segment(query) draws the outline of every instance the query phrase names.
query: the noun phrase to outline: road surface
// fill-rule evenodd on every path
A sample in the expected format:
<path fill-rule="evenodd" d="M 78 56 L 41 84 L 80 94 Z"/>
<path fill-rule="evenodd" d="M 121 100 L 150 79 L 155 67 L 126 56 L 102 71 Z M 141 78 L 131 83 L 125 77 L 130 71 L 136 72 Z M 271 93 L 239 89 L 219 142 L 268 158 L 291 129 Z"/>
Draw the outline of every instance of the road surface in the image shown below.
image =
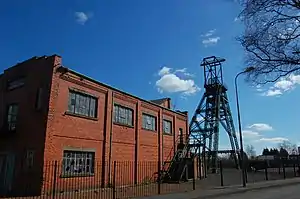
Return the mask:
<path fill-rule="evenodd" d="M 253 191 L 249 191 L 245 193 L 235 194 L 222 197 L 218 197 L 214 199 L 242 199 L 240 198 L 247 199 L 299 199 L 300 197 L 300 188 L 299 190 L 300 183 L 299 185 L 295 185 L 283 187 L 278 187 L 274 188 L 264 189 Z"/>

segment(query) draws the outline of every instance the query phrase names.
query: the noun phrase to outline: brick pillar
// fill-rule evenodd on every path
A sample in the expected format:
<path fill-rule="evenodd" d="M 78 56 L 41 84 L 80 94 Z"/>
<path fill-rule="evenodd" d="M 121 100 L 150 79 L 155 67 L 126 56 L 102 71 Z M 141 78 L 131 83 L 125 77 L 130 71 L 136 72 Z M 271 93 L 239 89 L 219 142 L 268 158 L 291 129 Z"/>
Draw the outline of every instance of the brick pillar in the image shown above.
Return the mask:
<path fill-rule="evenodd" d="M 187 111 L 185 112 L 186 118 L 186 134 L 185 143 L 187 141 L 189 134 L 189 123 L 188 112 Z"/>
<path fill-rule="evenodd" d="M 102 148 L 102 159 L 101 166 L 102 164 L 101 173 L 101 186 L 103 187 L 108 184 L 108 175 L 105 175 L 110 171 L 107 166 L 108 166 L 108 160 L 110 147 L 109 149 L 109 143 L 111 124 L 111 111 L 112 97 L 112 93 L 109 89 L 105 95 L 105 103 L 104 124 Z"/>
<path fill-rule="evenodd" d="M 53 65 L 52 76 L 49 89 L 50 89 L 49 96 L 48 113 L 45 138 L 44 159 L 43 176 L 43 182 L 41 190 L 46 190 L 52 185 L 48 183 L 53 181 L 53 175 L 48 176 L 44 174 L 48 174 L 49 172 L 50 161 L 56 160 L 51 156 L 55 150 L 55 146 L 52 145 L 52 136 L 54 129 L 53 130 L 53 125 L 55 121 L 55 109 L 57 102 L 57 98 L 59 94 L 59 80 L 60 78 L 59 75 L 62 74 L 56 71 L 57 69 L 61 64 L 61 57 L 55 56 L 53 56 L 51 61 Z"/>
<path fill-rule="evenodd" d="M 141 102 L 138 100 L 136 104 L 135 119 L 135 151 L 135 155 L 134 160 L 135 164 L 134 175 L 134 181 L 136 184 L 138 180 L 139 166 L 138 162 L 139 160 L 139 130 L 141 126 L 140 114 L 141 110 Z"/>
<path fill-rule="evenodd" d="M 113 122 L 112 118 L 113 114 L 113 105 L 114 101 L 113 98 L 113 94 L 112 90 L 109 90 L 108 93 L 108 106 L 106 110 L 107 117 L 106 124 L 106 132 L 107 132 L 105 140 L 106 140 L 106 148 L 105 153 L 106 159 L 105 157 L 106 162 L 105 165 L 107 168 L 106 182 L 111 184 L 112 182 L 112 171 L 113 167 L 112 156 L 112 151 L 113 129 Z"/>
<path fill-rule="evenodd" d="M 160 108 L 158 115 L 158 126 L 157 124 L 158 128 L 157 126 L 158 130 L 158 161 L 162 163 L 163 153 L 162 155 L 162 150 L 163 134 L 162 124 L 163 118 L 162 109 Z M 159 169 L 161 169 L 161 164 L 160 167 Z"/>
<path fill-rule="evenodd" d="M 173 119 L 173 153 L 174 153 L 172 157 L 174 156 L 177 150 L 177 146 L 178 142 L 177 144 L 176 141 L 178 137 L 177 127 L 176 114 L 174 114 Z"/>

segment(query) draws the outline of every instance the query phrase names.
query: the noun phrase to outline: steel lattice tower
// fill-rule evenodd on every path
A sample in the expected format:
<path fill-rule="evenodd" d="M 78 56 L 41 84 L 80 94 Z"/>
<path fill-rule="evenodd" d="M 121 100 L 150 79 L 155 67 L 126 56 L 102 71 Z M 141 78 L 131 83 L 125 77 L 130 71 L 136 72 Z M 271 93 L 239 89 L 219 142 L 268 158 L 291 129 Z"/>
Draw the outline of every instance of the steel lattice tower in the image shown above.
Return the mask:
<path fill-rule="evenodd" d="M 227 89 L 223 81 L 222 67 L 221 63 L 225 61 L 225 59 L 212 56 L 203 59 L 201 65 L 204 69 L 204 87 L 205 91 L 197 107 L 190 124 L 190 134 L 189 141 L 190 145 L 198 146 L 202 146 L 202 156 L 205 163 L 205 168 L 211 168 L 213 173 L 217 170 L 218 153 L 230 153 L 233 155 L 237 168 L 239 164 L 239 147 L 233 122 L 232 114 L 230 109 L 229 102 L 227 95 Z M 228 134 L 231 146 L 231 150 L 219 151 L 219 140 L 220 124 Z"/>

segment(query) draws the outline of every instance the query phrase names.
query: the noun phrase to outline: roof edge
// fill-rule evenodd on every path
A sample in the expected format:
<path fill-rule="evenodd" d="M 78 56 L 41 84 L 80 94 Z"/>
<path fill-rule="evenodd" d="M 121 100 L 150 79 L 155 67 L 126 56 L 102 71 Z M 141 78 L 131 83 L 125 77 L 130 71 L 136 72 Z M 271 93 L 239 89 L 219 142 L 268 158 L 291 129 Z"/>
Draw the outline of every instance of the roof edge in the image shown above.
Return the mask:
<path fill-rule="evenodd" d="M 69 68 L 64 66 L 60 66 L 60 67 L 68 72 L 72 73 L 81 77 L 95 83 L 108 88 L 114 91 L 116 91 L 129 96 L 137 99 L 141 101 L 146 102 L 150 104 L 163 109 L 166 110 L 170 111 L 176 114 L 178 114 L 185 117 L 189 117 L 188 116 L 180 112 L 175 111 L 159 105 L 152 102 L 131 94 L 116 88 L 106 84 L 98 81 L 81 73 L 80 73 Z"/>

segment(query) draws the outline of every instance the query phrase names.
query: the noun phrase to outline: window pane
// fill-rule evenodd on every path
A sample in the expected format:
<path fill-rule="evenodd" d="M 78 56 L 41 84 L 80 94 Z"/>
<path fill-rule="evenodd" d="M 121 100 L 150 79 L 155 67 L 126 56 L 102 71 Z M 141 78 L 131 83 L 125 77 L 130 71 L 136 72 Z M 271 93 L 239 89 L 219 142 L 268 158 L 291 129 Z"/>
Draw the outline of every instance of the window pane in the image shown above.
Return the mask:
<path fill-rule="evenodd" d="M 144 114 L 143 113 L 142 120 L 142 127 L 145 128 L 146 128 L 146 118 Z"/>
<path fill-rule="evenodd" d="M 75 94 L 71 92 L 69 94 L 68 109 L 68 111 L 72 112 L 73 114 L 75 110 Z"/>
<path fill-rule="evenodd" d="M 92 98 L 90 99 L 90 103 L 89 108 L 90 106 L 89 112 L 89 116 L 92 117 L 96 117 L 95 110 L 96 112 L 96 99 Z"/>
<path fill-rule="evenodd" d="M 114 122 L 118 122 L 118 106 L 114 105 L 114 111 L 113 109 L 114 115 Z"/>
<path fill-rule="evenodd" d="M 155 117 L 152 117 L 152 130 L 156 130 L 156 124 Z"/>
<path fill-rule="evenodd" d="M 172 133 L 171 129 L 172 131 L 171 126 L 171 122 L 166 120 L 165 121 L 164 119 L 163 124 L 164 133 L 171 134 Z"/>
<path fill-rule="evenodd" d="M 16 104 L 12 104 L 8 106 L 7 119 L 7 125 L 9 126 L 7 126 L 9 130 L 15 130 L 16 126 L 18 111 L 18 105 Z"/>
<path fill-rule="evenodd" d="M 75 113 L 78 114 L 79 114 L 79 108 L 80 98 L 78 97 L 81 97 L 77 94 L 75 94 Z"/>
<path fill-rule="evenodd" d="M 91 108 L 90 103 L 92 99 L 92 97 L 91 99 L 90 97 L 86 99 L 86 103 L 85 116 L 90 116 L 92 117 L 95 116 L 90 114 Z"/>
<path fill-rule="evenodd" d="M 12 114 L 15 115 L 17 114 L 18 110 L 18 106 L 16 105 L 12 105 Z"/>
<path fill-rule="evenodd" d="M 79 114 L 84 115 L 85 109 L 85 97 L 81 95 L 79 95 Z"/>
<path fill-rule="evenodd" d="M 126 113 L 124 108 L 123 107 L 119 107 L 119 110 L 120 118 L 124 119 L 122 118 L 126 118 Z"/>
<path fill-rule="evenodd" d="M 129 122 L 126 124 L 131 125 L 133 125 L 133 111 L 129 109 L 128 110 L 128 118 L 127 116 L 128 120 L 127 122 Z"/>

